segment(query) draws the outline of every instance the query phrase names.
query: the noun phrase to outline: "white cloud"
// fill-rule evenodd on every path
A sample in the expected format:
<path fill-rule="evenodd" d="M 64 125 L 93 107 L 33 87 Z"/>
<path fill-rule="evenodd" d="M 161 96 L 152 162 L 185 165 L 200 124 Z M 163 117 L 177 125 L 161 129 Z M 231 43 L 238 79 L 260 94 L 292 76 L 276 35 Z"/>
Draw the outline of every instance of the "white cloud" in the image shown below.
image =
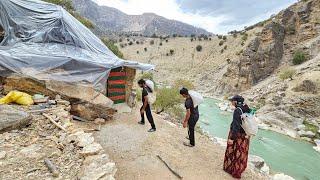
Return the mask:
<path fill-rule="evenodd" d="M 133 15 L 139 15 L 148 12 L 152 12 L 169 19 L 172 19 L 187 23 L 195 26 L 203 28 L 211 32 L 217 33 L 219 28 L 219 24 L 230 18 L 223 15 L 215 17 L 207 15 L 201 15 L 198 13 L 193 13 L 183 12 L 180 7 L 175 0 L 126 0 L 128 1 L 120 0 L 94 0 L 100 5 L 104 5 L 118 9 L 128 14 Z M 218 32 L 221 33 L 223 32 Z"/>

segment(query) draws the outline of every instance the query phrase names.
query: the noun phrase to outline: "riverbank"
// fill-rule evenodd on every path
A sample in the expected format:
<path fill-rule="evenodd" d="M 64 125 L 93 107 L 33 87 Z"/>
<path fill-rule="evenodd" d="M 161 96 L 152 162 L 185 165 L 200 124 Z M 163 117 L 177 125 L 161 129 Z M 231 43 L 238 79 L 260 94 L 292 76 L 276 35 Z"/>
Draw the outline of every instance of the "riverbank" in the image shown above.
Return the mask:
<path fill-rule="evenodd" d="M 251 155 L 261 156 L 270 167 L 270 174 L 276 174 L 282 172 L 291 176 L 296 179 L 310 179 L 315 180 L 320 176 L 318 167 L 320 167 L 320 155 L 318 152 L 314 151 L 311 144 L 307 142 L 294 139 L 282 134 L 271 131 L 267 131 L 260 129 L 257 136 L 251 139 L 250 152 Z M 222 141 L 222 145 L 224 145 L 223 141 L 227 138 L 227 136 L 232 118 L 232 113 L 220 110 L 217 105 L 217 103 L 221 102 L 213 99 L 205 99 L 204 103 L 200 105 L 199 109 L 200 113 L 200 119 L 199 124 L 203 130 L 204 130 L 213 137 L 218 137 Z"/>
<path fill-rule="evenodd" d="M 275 124 L 273 124 L 267 123 L 261 120 L 261 116 L 264 116 L 258 114 L 256 118 L 257 118 L 259 125 L 259 129 L 276 132 L 277 133 L 288 136 L 293 139 L 306 141 L 315 145 L 314 148 L 317 152 L 320 152 L 320 140 L 316 139 L 314 139 L 314 140 L 307 136 L 309 134 L 313 135 L 312 134 L 312 132 L 305 131 L 302 129 L 306 126 L 303 126 L 295 130 L 296 129 L 285 128 L 278 126 Z M 230 106 L 230 102 L 223 100 L 218 99 L 220 98 L 211 98 L 220 101 L 220 103 L 217 103 L 217 105 L 221 111 L 232 112 L 234 112 L 233 111 Z"/>

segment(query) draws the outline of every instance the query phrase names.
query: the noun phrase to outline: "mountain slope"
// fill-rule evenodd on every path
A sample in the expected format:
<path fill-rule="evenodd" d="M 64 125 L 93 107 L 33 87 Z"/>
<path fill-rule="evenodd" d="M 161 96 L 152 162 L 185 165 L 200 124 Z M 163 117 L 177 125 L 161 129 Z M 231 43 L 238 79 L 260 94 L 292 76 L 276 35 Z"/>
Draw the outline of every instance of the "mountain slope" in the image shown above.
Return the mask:
<path fill-rule="evenodd" d="M 154 34 L 163 36 L 176 34 L 180 35 L 203 34 L 211 34 L 203 29 L 194 27 L 194 26 L 177 21 L 173 20 L 170 20 L 152 13 L 145 13 L 141 15 L 128 15 L 114 8 L 109 7 L 105 6 L 100 6 L 94 2 L 90 0 L 73 0 L 73 5 L 76 10 L 83 16 L 95 23 L 99 30 L 99 31 L 111 33 L 136 33 L 148 36 L 150 36 Z"/>
<path fill-rule="evenodd" d="M 147 39 L 139 43 L 126 45 L 130 41 L 136 42 L 135 37 L 119 44 L 126 58 L 155 64 L 158 70 L 155 74 L 156 81 L 165 84 L 170 84 L 177 79 L 181 78 L 193 81 L 198 91 L 208 95 L 213 95 L 221 97 L 233 95 L 237 93 L 244 95 L 248 104 L 258 109 L 259 119 L 266 124 L 266 127 L 294 137 L 302 137 L 310 141 L 314 139 L 320 139 L 320 36 L 320 0 L 305 0 L 297 3 L 282 11 L 270 19 L 253 26 L 247 31 L 228 36 L 224 39 L 214 36 L 209 40 L 196 40 L 190 41 L 190 38 L 171 38 L 167 41 L 159 39 Z M 301 65 L 295 65 L 294 59 L 302 58 Z M 195 50 L 198 45 L 203 46 L 200 52 Z"/>

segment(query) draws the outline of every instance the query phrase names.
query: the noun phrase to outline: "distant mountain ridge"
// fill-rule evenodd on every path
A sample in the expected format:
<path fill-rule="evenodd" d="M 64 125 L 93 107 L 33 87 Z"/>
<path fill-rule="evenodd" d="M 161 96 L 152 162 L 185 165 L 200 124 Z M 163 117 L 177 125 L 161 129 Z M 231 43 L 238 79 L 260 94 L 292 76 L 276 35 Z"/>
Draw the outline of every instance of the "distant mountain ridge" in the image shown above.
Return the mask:
<path fill-rule="evenodd" d="M 90 0 L 72 0 L 74 8 L 78 12 L 84 17 L 92 21 L 96 25 L 97 29 L 95 29 L 101 33 L 135 33 L 150 36 L 154 34 L 163 36 L 176 34 L 178 35 L 205 34 L 213 34 L 201 28 L 198 28 L 188 24 L 178 21 L 174 20 L 170 20 L 160 16 L 153 13 L 145 13 L 141 15 L 129 15 L 124 13 L 117 9 L 110 7 L 104 6 L 100 6 L 94 2 Z"/>

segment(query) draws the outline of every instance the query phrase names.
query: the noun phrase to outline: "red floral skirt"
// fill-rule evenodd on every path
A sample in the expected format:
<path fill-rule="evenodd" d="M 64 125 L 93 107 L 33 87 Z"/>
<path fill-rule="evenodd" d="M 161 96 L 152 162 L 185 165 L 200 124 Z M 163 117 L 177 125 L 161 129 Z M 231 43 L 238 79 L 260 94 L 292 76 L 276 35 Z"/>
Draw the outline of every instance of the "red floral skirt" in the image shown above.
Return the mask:
<path fill-rule="evenodd" d="M 247 166 L 249 147 L 250 140 L 245 137 L 247 135 L 239 133 L 238 133 L 232 145 L 228 144 L 226 149 L 224 163 L 224 168 L 223 166 L 224 171 L 225 171 L 230 174 L 235 178 L 241 178 L 241 175 L 245 170 Z M 231 132 L 229 132 L 229 137 L 227 138 L 230 138 L 231 134 Z"/>

